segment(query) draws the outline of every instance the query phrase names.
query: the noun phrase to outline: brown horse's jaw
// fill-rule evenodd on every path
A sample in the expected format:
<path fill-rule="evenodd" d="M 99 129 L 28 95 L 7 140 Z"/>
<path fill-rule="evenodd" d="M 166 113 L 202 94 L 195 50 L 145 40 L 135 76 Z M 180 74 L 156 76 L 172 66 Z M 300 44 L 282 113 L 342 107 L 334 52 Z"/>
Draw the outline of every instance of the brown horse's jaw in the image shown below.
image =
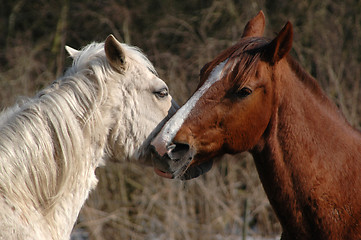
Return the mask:
<path fill-rule="evenodd" d="M 167 167 L 167 171 L 164 167 L 164 163 L 165 157 L 163 157 L 161 161 L 163 161 L 163 163 L 160 167 L 160 165 L 155 163 L 154 166 L 154 170 L 156 174 L 160 176 L 165 178 L 172 179 L 177 178 L 183 180 L 189 180 L 197 177 L 207 172 L 211 169 L 213 164 L 213 160 L 210 160 L 199 165 L 192 165 L 190 164 L 191 160 L 186 162 L 187 163 L 183 165 L 176 169 L 172 169 L 171 167 Z M 169 158 L 168 158 L 168 161 L 175 161 Z M 161 169 L 157 168 L 158 165 Z"/>
<path fill-rule="evenodd" d="M 185 172 L 180 176 L 178 178 L 182 180 L 189 180 L 197 177 L 207 172 L 212 168 L 213 164 L 213 160 L 209 160 L 209 161 L 203 163 L 199 165 L 195 165 L 189 166 Z"/>

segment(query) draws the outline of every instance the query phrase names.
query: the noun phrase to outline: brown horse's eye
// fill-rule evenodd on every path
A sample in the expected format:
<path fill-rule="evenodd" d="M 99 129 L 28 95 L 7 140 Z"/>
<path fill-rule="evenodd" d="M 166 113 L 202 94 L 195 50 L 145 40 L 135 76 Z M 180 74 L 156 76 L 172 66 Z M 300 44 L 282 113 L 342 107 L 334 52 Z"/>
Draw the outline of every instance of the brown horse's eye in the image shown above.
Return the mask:
<path fill-rule="evenodd" d="M 236 92 L 237 97 L 241 98 L 245 98 L 246 97 L 252 93 L 252 90 L 246 87 L 245 87 L 241 89 Z"/>

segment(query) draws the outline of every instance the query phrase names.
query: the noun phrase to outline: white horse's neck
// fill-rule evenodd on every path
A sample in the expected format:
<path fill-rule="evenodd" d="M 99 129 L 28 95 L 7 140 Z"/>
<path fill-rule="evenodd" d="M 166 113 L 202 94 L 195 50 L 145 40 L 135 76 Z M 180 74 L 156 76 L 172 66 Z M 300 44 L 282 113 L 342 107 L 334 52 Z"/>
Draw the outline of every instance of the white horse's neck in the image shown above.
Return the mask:
<path fill-rule="evenodd" d="M 0 199 L 0 206 L 6 210 L 0 213 L 0 222 L 12 222 L 24 225 L 10 239 L 14 239 L 25 235 L 27 239 L 69 239 L 71 231 L 79 213 L 89 193 L 96 185 L 95 169 L 102 161 L 109 127 L 103 119 L 107 117 L 107 112 L 100 112 L 99 107 L 93 104 L 94 96 L 85 96 L 82 89 L 82 94 L 60 88 L 38 98 L 33 99 L 19 107 L 15 107 L 5 112 L 0 118 Z M 24 229 L 33 229 L 34 232 L 24 231 Z M 0 233 L 0 238 L 8 238 Z"/>
<path fill-rule="evenodd" d="M 60 198 L 54 204 L 50 213 L 46 216 L 47 222 L 44 226 L 49 226 L 53 229 L 50 229 L 52 236 L 56 236 L 53 234 L 63 234 L 59 236 L 58 235 L 58 239 L 69 239 L 72 229 L 75 223 L 79 213 L 87 198 L 91 190 L 94 189 L 97 183 L 97 180 L 94 173 L 96 166 L 84 166 L 85 168 L 81 170 L 77 175 L 73 176 L 73 181 L 77 183 L 77 184 L 66 190 L 64 192 Z M 81 160 L 87 161 L 87 159 L 83 159 Z"/>

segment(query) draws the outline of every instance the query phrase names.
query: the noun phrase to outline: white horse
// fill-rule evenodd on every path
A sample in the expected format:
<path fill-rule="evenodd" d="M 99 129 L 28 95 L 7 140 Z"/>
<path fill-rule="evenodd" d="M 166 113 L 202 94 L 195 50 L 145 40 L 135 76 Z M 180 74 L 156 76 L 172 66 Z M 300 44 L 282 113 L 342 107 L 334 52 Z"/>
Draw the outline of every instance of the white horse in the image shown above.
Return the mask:
<path fill-rule="evenodd" d="M 67 51 L 74 60 L 72 67 L 66 71 L 65 75 L 40 92 L 33 98 L 25 100 L 2 113 L 0 117 L 0 239 L 68 239 L 79 212 L 89 193 L 96 185 L 95 169 L 109 158 L 119 161 L 123 159 L 150 161 L 148 147 L 151 138 L 167 118 L 174 113 L 177 107 L 168 93 L 167 85 L 158 77 L 154 68 L 148 59 L 136 48 L 119 43 L 111 34 L 103 43 L 92 43 L 80 51 L 67 47 Z"/>

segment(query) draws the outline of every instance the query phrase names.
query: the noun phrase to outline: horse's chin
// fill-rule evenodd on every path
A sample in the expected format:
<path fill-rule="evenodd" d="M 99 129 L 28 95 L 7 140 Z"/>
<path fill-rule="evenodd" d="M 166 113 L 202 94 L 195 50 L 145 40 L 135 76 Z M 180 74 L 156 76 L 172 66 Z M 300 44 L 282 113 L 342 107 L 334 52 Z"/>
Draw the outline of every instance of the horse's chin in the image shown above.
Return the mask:
<path fill-rule="evenodd" d="M 144 166 L 149 167 L 153 167 L 153 155 L 148 151 L 144 151 L 133 155 L 127 159 L 128 161 Z"/>
<path fill-rule="evenodd" d="M 153 166 L 152 161 L 150 158 L 140 158 L 142 159 L 138 160 L 138 163 L 147 167 L 151 167 Z"/>
<path fill-rule="evenodd" d="M 168 152 L 162 156 L 152 147 L 151 156 L 155 173 L 162 177 L 171 179 L 175 178 L 183 180 L 187 180 L 195 178 L 200 176 L 209 171 L 212 167 L 213 163 L 213 159 L 209 160 L 204 158 L 200 159 L 195 150 L 187 148 L 187 149 L 180 148 L 175 152 Z M 198 161 L 201 161 L 201 163 L 197 164 Z"/>
<path fill-rule="evenodd" d="M 156 174 L 160 176 L 165 178 L 172 179 L 177 178 L 181 180 L 188 180 L 199 177 L 200 176 L 207 172 L 211 169 L 213 164 L 213 160 L 209 160 L 209 161 L 203 163 L 199 165 L 193 165 L 189 164 L 188 166 L 184 165 L 178 169 L 174 171 L 170 170 L 169 168 L 165 169 L 163 165 L 160 170 L 155 164 L 154 170 Z M 171 161 L 173 160 L 168 159 Z"/>
<path fill-rule="evenodd" d="M 178 176 L 179 179 L 184 180 L 188 180 L 199 177 L 207 172 L 212 168 L 213 164 L 213 160 L 212 159 L 197 165 L 193 165 L 189 166 L 185 172 L 180 176 Z"/>

